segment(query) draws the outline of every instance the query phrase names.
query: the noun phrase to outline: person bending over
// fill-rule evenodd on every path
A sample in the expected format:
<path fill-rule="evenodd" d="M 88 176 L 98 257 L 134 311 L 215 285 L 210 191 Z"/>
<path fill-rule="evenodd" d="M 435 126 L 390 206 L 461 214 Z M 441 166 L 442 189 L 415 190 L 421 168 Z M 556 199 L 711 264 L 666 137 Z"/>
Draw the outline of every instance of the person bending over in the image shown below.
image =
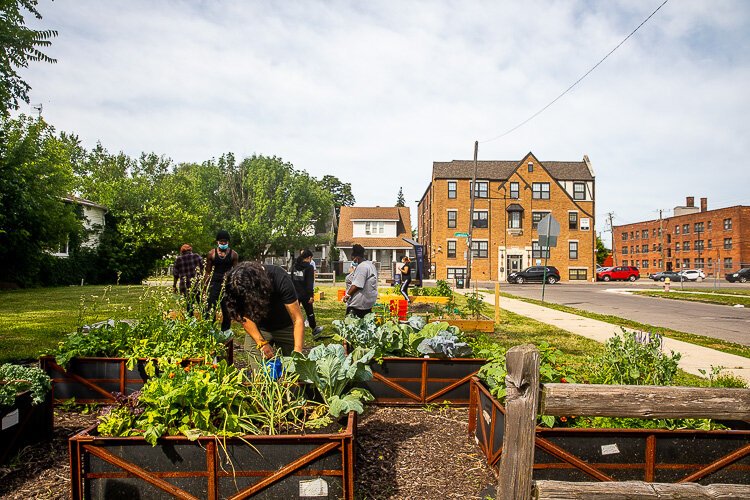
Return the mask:
<path fill-rule="evenodd" d="M 262 360 L 272 358 L 279 348 L 285 356 L 291 355 L 292 351 L 302 352 L 304 341 L 304 321 L 292 281 L 287 272 L 278 266 L 261 264 L 256 262 L 242 262 L 227 272 L 225 285 L 226 303 L 232 319 L 240 322 L 246 333 L 245 348 L 249 355 L 251 367 L 257 368 Z"/>

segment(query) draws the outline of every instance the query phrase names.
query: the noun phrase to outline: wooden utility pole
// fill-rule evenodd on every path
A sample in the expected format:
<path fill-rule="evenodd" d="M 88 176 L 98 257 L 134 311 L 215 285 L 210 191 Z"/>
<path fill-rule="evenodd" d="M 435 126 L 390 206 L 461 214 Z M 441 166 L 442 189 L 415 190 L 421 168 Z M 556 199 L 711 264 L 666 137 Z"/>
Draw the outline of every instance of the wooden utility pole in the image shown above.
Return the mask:
<path fill-rule="evenodd" d="M 478 141 L 475 141 L 474 148 L 474 165 L 473 178 L 470 189 L 470 210 L 469 225 L 467 241 L 467 260 L 466 258 L 467 265 L 465 287 L 469 288 L 471 282 L 472 266 L 472 259 L 473 255 L 472 244 L 473 218 L 475 199 L 477 168 L 478 146 Z"/>
<path fill-rule="evenodd" d="M 616 266 L 618 265 L 617 260 L 617 253 L 615 247 L 615 236 L 613 228 L 613 212 L 609 212 L 607 215 L 608 217 L 611 236 L 612 255 L 614 260 L 614 265 Z"/>

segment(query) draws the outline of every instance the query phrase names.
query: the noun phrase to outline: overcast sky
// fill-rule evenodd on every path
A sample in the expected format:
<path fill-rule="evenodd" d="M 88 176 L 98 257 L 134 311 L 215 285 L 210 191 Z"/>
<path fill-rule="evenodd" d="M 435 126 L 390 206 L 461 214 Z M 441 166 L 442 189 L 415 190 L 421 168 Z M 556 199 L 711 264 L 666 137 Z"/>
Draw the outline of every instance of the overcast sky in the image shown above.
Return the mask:
<path fill-rule="evenodd" d="M 32 87 L 31 104 L 43 103 L 43 117 L 58 129 L 78 134 L 86 148 L 100 142 L 111 151 L 134 155 L 150 150 L 178 161 L 203 161 L 230 151 L 241 157 L 257 154 L 276 155 L 319 178 L 330 173 L 351 184 L 359 205 L 393 205 L 400 185 L 413 212 L 429 181 L 433 162 L 473 158 L 473 141 L 480 140 L 480 160 L 520 160 L 530 150 L 541 160 L 578 161 L 587 153 L 596 171 L 597 231 L 606 230 L 605 213 L 614 212 L 615 225 L 656 218 L 658 210 L 685 204 L 685 196 L 707 197 L 710 208 L 750 203 L 750 2 L 739 0 L 671 0 L 653 18 L 570 93 L 524 127 L 500 139 L 487 142 L 531 116 L 584 74 L 661 4 L 663 0 L 450 2 L 368 1 L 334 2 L 294 1 L 39 1 L 43 21 L 30 24 L 59 31 L 47 53 L 59 61 L 53 65 L 35 63 L 21 74 Z"/>

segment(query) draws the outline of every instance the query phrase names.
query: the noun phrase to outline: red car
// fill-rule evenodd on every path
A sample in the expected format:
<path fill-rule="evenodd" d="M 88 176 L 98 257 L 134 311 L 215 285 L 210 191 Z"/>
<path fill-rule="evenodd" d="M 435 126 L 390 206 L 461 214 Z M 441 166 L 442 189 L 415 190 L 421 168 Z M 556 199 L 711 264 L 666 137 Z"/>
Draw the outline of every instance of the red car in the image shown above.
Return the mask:
<path fill-rule="evenodd" d="M 637 280 L 641 276 L 638 267 L 628 266 L 616 266 L 603 271 L 596 274 L 597 280 L 604 281 L 606 282 L 612 280 L 628 280 L 632 282 Z"/>

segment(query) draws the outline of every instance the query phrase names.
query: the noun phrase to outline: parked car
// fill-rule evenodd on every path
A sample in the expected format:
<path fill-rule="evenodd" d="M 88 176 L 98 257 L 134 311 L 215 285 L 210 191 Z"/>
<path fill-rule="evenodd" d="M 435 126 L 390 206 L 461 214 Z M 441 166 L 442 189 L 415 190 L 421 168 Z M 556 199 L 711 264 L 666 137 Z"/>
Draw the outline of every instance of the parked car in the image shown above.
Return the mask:
<path fill-rule="evenodd" d="M 616 266 L 596 274 L 597 280 L 605 281 L 606 282 L 612 280 L 624 280 L 635 281 L 640 278 L 640 273 L 637 267 L 631 266 Z"/>
<path fill-rule="evenodd" d="M 696 281 L 705 279 L 706 275 L 702 270 L 696 269 L 690 269 L 686 270 L 683 270 L 679 273 L 684 276 L 687 280 L 692 281 Z"/>
<path fill-rule="evenodd" d="M 659 281 L 663 282 L 668 278 L 672 281 L 676 281 L 680 282 L 688 280 L 684 275 L 679 272 L 675 271 L 663 271 L 655 273 L 649 275 L 649 278 L 655 281 Z"/>
<path fill-rule="evenodd" d="M 725 277 L 727 281 L 734 282 L 746 283 L 746 282 L 750 281 L 750 268 L 743 268 L 736 272 L 726 274 Z"/>
<path fill-rule="evenodd" d="M 553 284 L 560 281 L 560 275 L 558 270 L 553 266 L 546 266 L 546 274 L 545 271 L 545 266 L 533 266 L 523 270 L 523 271 L 511 273 L 508 277 L 508 282 L 521 284 L 527 282 L 542 282 L 546 278 L 546 283 Z"/>

